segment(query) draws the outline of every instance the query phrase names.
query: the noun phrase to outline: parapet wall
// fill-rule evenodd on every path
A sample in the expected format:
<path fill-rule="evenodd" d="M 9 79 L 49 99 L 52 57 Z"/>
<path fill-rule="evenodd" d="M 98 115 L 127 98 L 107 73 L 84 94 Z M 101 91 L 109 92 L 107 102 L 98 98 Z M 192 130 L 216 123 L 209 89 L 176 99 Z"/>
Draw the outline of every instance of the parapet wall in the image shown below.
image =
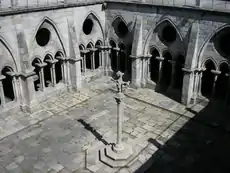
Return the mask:
<path fill-rule="evenodd" d="M 61 6 L 84 5 L 93 4 L 107 2 L 130 3 L 142 4 L 157 5 L 163 6 L 182 7 L 199 8 L 207 10 L 212 10 L 230 12 L 230 1 L 226 0 L 0 0 L 0 11 L 16 11 L 19 9 L 24 9 L 43 8 L 52 8 L 56 6 L 59 7 L 57 6 L 63 7 Z"/>

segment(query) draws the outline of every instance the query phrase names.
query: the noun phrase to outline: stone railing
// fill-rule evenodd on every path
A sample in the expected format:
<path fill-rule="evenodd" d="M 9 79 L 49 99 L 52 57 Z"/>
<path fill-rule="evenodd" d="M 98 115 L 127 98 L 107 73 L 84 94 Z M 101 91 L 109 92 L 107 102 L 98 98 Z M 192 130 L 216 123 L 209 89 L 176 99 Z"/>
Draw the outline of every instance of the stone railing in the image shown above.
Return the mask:
<path fill-rule="evenodd" d="M 143 4 L 155 5 L 172 6 L 182 7 L 197 8 L 205 9 L 209 10 L 228 11 L 230 12 L 230 1 L 226 0 L 0 0 L 0 12 L 14 11 L 30 9 L 30 10 L 42 8 L 48 8 L 46 9 L 57 7 L 62 7 L 84 5 L 101 3 L 106 2 L 130 3 Z"/>

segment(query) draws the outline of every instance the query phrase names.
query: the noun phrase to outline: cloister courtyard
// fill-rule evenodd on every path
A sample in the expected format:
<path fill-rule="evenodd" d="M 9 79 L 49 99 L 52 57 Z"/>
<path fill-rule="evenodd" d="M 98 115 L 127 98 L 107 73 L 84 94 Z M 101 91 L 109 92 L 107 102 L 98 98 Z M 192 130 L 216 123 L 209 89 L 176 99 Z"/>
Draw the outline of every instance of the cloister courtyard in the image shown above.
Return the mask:
<path fill-rule="evenodd" d="M 219 107 L 218 103 L 201 103 L 191 108 L 187 108 L 163 95 L 156 93 L 152 90 L 147 89 L 132 89 L 130 88 L 125 91 L 126 96 L 124 100 L 125 104 L 122 142 L 130 144 L 133 148 L 135 158 L 130 162 L 128 167 L 120 168 L 112 168 L 99 161 L 98 151 L 105 146 L 112 145 L 116 142 L 116 126 L 117 120 L 116 113 L 117 109 L 114 97 L 115 91 L 115 85 L 109 78 L 104 77 L 86 85 L 88 86 L 76 92 L 60 93 L 60 96 L 48 98 L 45 102 L 40 103 L 37 107 L 36 111 L 32 114 L 20 112 L 8 112 L 0 117 L 0 173 L 89 173 L 93 172 L 102 173 L 145 173 L 203 172 L 213 172 L 218 173 L 229 172 L 230 168 L 228 161 L 230 141 L 230 124 L 228 120 L 228 108 L 224 107 Z"/>

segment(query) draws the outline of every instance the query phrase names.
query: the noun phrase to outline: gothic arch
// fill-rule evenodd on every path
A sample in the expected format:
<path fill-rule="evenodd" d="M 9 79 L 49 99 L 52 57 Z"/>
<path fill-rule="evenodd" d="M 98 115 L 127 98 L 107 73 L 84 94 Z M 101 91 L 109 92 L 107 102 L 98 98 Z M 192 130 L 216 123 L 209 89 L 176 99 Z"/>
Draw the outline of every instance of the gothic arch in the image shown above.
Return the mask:
<path fill-rule="evenodd" d="M 152 50 L 155 49 L 159 52 L 160 56 L 162 56 L 162 55 L 161 51 L 159 47 L 155 45 L 150 45 L 152 46 L 149 46 L 148 52 L 145 52 L 150 55 Z"/>
<path fill-rule="evenodd" d="M 127 22 L 126 21 L 121 15 L 119 15 L 115 16 L 112 20 L 112 25 L 116 20 L 120 20 L 125 23 L 125 24 L 128 28 L 128 29 L 130 33 L 130 29 Z"/>
<path fill-rule="evenodd" d="M 65 55 L 66 55 L 66 51 L 65 46 L 63 42 L 63 37 L 62 39 L 61 33 L 58 28 L 54 21 L 50 19 L 50 18 L 45 16 L 41 21 L 36 28 L 34 33 L 33 36 L 33 43 L 36 37 L 36 35 L 41 26 L 45 23 L 47 23 L 51 25 L 55 31 L 61 44 L 63 50 Z"/>
<path fill-rule="evenodd" d="M 210 57 L 206 59 L 202 62 L 201 67 L 204 68 L 205 68 L 205 65 L 210 62 L 212 62 L 214 64 L 215 68 L 215 71 L 218 67 L 217 63 L 214 58 Z"/>
<path fill-rule="evenodd" d="M 156 28 L 164 22 L 169 22 L 175 29 L 181 41 L 183 42 L 183 37 L 180 32 L 178 28 L 174 22 L 169 18 L 167 17 L 162 18 L 164 19 L 160 19 L 160 21 L 153 24 L 150 30 L 147 35 L 146 40 L 145 38 L 144 45 L 143 54 L 146 54 L 148 50 L 147 50 L 149 46 L 149 43 L 152 37 L 152 34 L 155 32 Z"/>
<path fill-rule="evenodd" d="M 226 28 L 230 28 L 230 25 L 229 24 L 225 24 L 221 26 L 215 30 L 211 33 L 209 35 L 202 45 L 201 44 L 201 48 L 199 50 L 197 55 L 198 59 L 197 64 L 198 62 L 198 67 L 203 65 L 202 64 L 201 62 L 203 54 L 208 44 L 212 38 L 222 30 Z"/>
<path fill-rule="evenodd" d="M 10 46 L 2 36 L 0 36 L 0 42 L 3 46 L 9 53 L 13 61 L 13 64 L 11 64 L 15 66 L 15 72 L 18 72 L 19 68 L 15 58 L 12 52 L 13 52 Z M 7 64 L 2 64 L 2 67 L 7 66 L 5 65 L 10 66 L 12 66 Z"/>
<path fill-rule="evenodd" d="M 91 14 L 93 18 L 94 16 L 94 21 L 95 19 L 98 23 L 100 27 L 102 34 L 102 38 L 103 36 L 102 41 L 103 39 L 103 45 L 105 42 L 105 34 L 103 29 L 102 22 L 99 16 L 93 11 L 89 11 L 85 17 L 83 18 L 84 20 L 82 21 L 84 21 L 89 17 L 90 17 Z"/>

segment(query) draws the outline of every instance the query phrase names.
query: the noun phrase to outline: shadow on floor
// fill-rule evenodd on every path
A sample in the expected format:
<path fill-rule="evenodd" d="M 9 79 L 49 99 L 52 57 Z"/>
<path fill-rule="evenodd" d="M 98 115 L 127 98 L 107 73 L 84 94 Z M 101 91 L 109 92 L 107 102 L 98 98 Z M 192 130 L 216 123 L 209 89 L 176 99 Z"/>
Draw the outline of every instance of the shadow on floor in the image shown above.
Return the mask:
<path fill-rule="evenodd" d="M 195 112 L 191 110 L 188 110 L 196 114 L 196 116 L 185 123 L 183 127 L 178 130 L 178 126 L 172 125 L 168 130 L 178 131 L 168 140 L 161 135 L 159 139 L 166 142 L 162 145 L 154 139 L 149 139 L 149 141 L 158 148 L 158 149 L 147 162 L 140 167 L 135 173 L 204 173 L 230 173 L 229 155 L 230 157 L 230 113 L 229 108 L 224 107 L 222 103 L 212 102 L 207 105 L 204 109 L 199 112 Z M 152 165 L 149 169 L 144 172 L 148 164 Z"/>
<path fill-rule="evenodd" d="M 104 139 L 102 135 L 95 130 L 91 125 L 87 123 L 82 119 L 78 119 L 78 123 L 79 122 L 83 125 L 85 129 L 89 131 L 100 141 L 105 145 L 114 145 L 114 143 L 109 143 Z"/>

